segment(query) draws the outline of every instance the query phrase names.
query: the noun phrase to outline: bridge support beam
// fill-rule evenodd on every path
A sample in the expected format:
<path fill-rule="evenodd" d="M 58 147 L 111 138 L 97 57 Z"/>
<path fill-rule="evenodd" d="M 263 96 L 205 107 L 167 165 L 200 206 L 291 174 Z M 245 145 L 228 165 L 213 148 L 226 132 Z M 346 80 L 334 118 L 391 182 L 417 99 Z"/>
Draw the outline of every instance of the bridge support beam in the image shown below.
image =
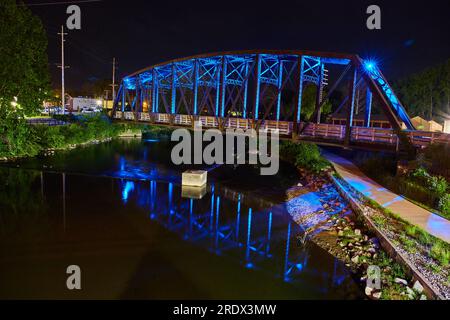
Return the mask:
<path fill-rule="evenodd" d="M 249 67 L 247 62 L 245 65 L 245 76 L 243 84 L 244 88 L 243 97 L 243 118 L 246 119 L 247 117 L 247 108 L 248 90 L 248 85 L 249 71 Z"/>
<path fill-rule="evenodd" d="M 227 69 L 227 58 L 224 54 L 222 57 L 221 71 L 220 84 L 220 117 L 224 118 L 225 110 L 226 89 Z"/>
<path fill-rule="evenodd" d="M 280 120 L 281 100 L 282 89 L 283 81 L 283 62 L 279 57 L 278 62 L 278 76 L 277 89 L 276 112 L 276 118 L 278 122 Z"/>
<path fill-rule="evenodd" d="M 170 110 L 171 114 L 175 114 L 176 112 L 176 68 L 175 63 L 172 63 L 172 69 L 171 93 L 171 99 L 170 101 L 171 105 L 171 109 Z"/>
<path fill-rule="evenodd" d="M 193 80 L 193 115 L 196 116 L 198 115 L 198 66 L 198 61 L 196 58 L 194 61 Z"/>
<path fill-rule="evenodd" d="M 297 68 L 295 76 L 295 80 L 298 81 L 296 91 L 297 91 L 295 95 L 296 107 L 294 123 L 293 134 L 293 138 L 296 138 L 298 130 L 299 130 L 300 122 L 300 115 L 302 111 L 302 105 L 303 83 L 303 78 L 304 64 L 305 62 L 303 56 L 299 56 L 297 60 Z"/>
<path fill-rule="evenodd" d="M 135 92 L 134 115 L 135 113 L 134 117 L 135 121 L 138 121 L 139 119 L 139 115 L 140 109 L 142 102 L 140 98 L 141 98 L 141 89 L 140 84 L 137 80 Z"/>
<path fill-rule="evenodd" d="M 152 113 L 157 113 L 158 111 L 158 78 L 156 69 L 153 69 L 152 74 Z"/>
<path fill-rule="evenodd" d="M 366 90 L 366 97 L 365 114 L 365 118 L 364 123 L 365 127 L 370 127 L 371 112 L 372 106 L 372 93 L 370 89 L 368 87 Z"/>
<path fill-rule="evenodd" d="M 355 91 L 357 83 L 357 69 L 353 64 L 352 69 L 352 75 L 349 86 L 349 90 L 348 97 L 349 97 L 348 102 L 347 114 L 346 127 L 344 144 L 347 146 L 350 145 L 351 137 L 351 129 L 353 125 L 354 106 L 355 104 Z"/>
<path fill-rule="evenodd" d="M 123 114 L 125 111 L 126 97 L 127 91 L 126 87 L 124 83 L 122 83 L 122 89 L 123 87 L 122 94 L 122 98 L 121 107 L 122 117 L 123 119 Z"/>
<path fill-rule="evenodd" d="M 254 90 L 255 94 L 254 98 L 253 119 L 256 120 L 258 119 L 259 110 L 260 98 L 260 85 L 261 65 L 261 55 L 257 54 L 255 59 L 255 86 Z"/>
<path fill-rule="evenodd" d="M 320 62 L 319 71 L 319 75 L 317 87 L 316 98 L 316 111 L 317 109 L 316 118 L 316 123 L 320 125 L 321 117 L 321 112 L 322 104 L 321 104 L 323 88 L 323 82 L 324 64 Z"/>
<path fill-rule="evenodd" d="M 218 62 L 215 67 L 215 91 L 216 89 L 215 96 L 215 110 L 214 115 L 215 117 L 219 117 L 220 115 L 220 109 L 219 111 L 220 105 L 220 98 L 219 100 L 220 92 L 220 65 Z"/>

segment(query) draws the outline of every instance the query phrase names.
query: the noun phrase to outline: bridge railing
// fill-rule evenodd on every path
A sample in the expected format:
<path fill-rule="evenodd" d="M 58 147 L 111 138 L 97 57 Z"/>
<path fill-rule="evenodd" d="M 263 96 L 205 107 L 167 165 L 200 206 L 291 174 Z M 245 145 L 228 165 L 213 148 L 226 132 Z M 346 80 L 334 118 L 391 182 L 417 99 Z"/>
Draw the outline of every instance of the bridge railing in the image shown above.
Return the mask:
<path fill-rule="evenodd" d="M 268 131 L 279 130 L 279 133 L 283 135 L 289 135 L 292 133 L 293 129 L 293 122 L 283 121 L 270 120 L 266 120 L 262 123 L 261 128 L 264 130 Z"/>
<path fill-rule="evenodd" d="M 387 144 L 392 145 L 396 145 L 398 142 L 398 137 L 396 133 L 393 129 L 379 128 L 369 127 L 352 127 L 351 132 L 351 141 L 367 142 Z"/>
<path fill-rule="evenodd" d="M 135 114 L 132 112 L 124 112 L 123 114 L 123 118 L 126 120 L 135 120 Z"/>
<path fill-rule="evenodd" d="M 399 139 L 395 130 L 386 128 L 364 127 L 359 127 L 355 126 L 351 128 L 350 140 L 354 142 L 363 142 L 384 144 L 391 145 L 398 145 Z M 344 125 L 328 124 L 324 123 L 320 124 L 302 122 L 301 125 L 305 127 L 301 133 L 301 137 L 309 137 L 328 140 L 343 141 L 346 134 L 346 128 Z M 422 148 L 434 143 L 445 144 L 450 144 L 450 134 L 439 132 L 418 131 L 412 130 L 405 130 L 407 138 L 417 147 Z M 243 129 L 245 130 L 256 127 L 257 122 L 253 119 L 235 118 L 229 118 L 222 120 L 214 116 L 198 116 L 198 121 L 201 121 L 203 127 L 208 128 L 219 128 L 219 121 L 225 121 L 222 126 L 226 129 Z M 155 113 L 151 114 L 142 112 L 140 113 L 115 111 L 114 119 L 137 120 L 145 122 L 153 122 L 159 124 L 171 124 L 171 115 L 164 113 Z M 287 121 L 265 120 L 259 123 L 259 130 L 269 131 L 278 130 L 281 135 L 291 135 L 293 131 L 293 122 Z M 193 116 L 178 114 L 173 116 L 173 124 L 184 126 L 192 126 Z"/>
<path fill-rule="evenodd" d="M 301 124 L 304 126 L 306 126 L 302 133 L 302 136 L 318 137 L 328 139 L 336 140 L 340 140 L 344 139 L 345 135 L 345 125 L 326 124 L 304 123 Z"/>
<path fill-rule="evenodd" d="M 412 130 L 405 130 L 407 135 L 410 140 L 414 145 L 422 148 L 431 144 L 450 144 L 450 134 L 441 132 L 418 131 Z"/>

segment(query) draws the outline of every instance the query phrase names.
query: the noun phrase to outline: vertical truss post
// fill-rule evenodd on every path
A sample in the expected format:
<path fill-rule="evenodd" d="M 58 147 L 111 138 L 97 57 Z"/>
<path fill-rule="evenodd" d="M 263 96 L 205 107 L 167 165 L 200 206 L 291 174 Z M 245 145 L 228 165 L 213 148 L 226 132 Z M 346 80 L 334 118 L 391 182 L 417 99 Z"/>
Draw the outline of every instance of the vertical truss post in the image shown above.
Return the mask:
<path fill-rule="evenodd" d="M 216 74 L 215 75 L 216 79 L 215 80 L 215 87 L 216 91 L 215 96 L 215 112 L 214 116 L 217 117 L 219 117 L 219 104 L 220 86 L 220 67 L 219 63 L 216 63 L 215 70 Z"/>
<path fill-rule="evenodd" d="M 248 89 L 248 81 L 249 75 L 248 77 L 249 70 L 249 66 L 247 61 L 245 64 L 245 73 L 243 85 L 244 86 L 243 101 L 243 118 L 246 119 L 247 117 L 247 107 Z"/>
<path fill-rule="evenodd" d="M 198 60 L 196 59 L 194 60 L 193 83 L 193 115 L 196 116 L 198 115 L 198 75 L 199 71 Z"/>
<path fill-rule="evenodd" d="M 257 53 L 256 57 L 255 66 L 255 88 L 254 93 L 255 91 L 254 102 L 254 110 L 253 119 L 256 120 L 258 119 L 259 108 L 260 100 L 260 84 L 261 64 L 261 55 Z"/>
<path fill-rule="evenodd" d="M 158 84 L 157 73 L 156 69 L 153 69 L 152 72 L 152 111 L 153 113 L 157 113 L 158 111 Z"/>
<path fill-rule="evenodd" d="M 225 112 L 225 108 L 226 88 L 227 68 L 227 58 L 224 54 L 224 56 L 222 56 L 221 77 L 220 92 L 220 115 L 223 119 Z"/>
<path fill-rule="evenodd" d="M 371 112 L 372 106 L 372 93 L 370 89 L 368 87 L 366 90 L 366 96 L 365 115 L 365 119 L 364 124 L 366 127 L 370 127 Z"/>
<path fill-rule="evenodd" d="M 279 57 L 278 62 L 278 73 L 277 92 L 277 101 L 276 120 L 278 121 L 280 120 L 281 100 L 283 77 L 282 79 L 283 73 L 283 62 Z"/>
<path fill-rule="evenodd" d="M 301 113 L 302 101 L 303 81 L 304 65 L 304 57 L 299 55 L 298 59 L 297 72 L 296 78 L 298 81 L 297 91 L 296 93 L 297 109 L 296 120 L 297 124 L 300 123 L 301 118 L 300 117 Z"/>
<path fill-rule="evenodd" d="M 349 87 L 349 96 L 347 117 L 346 126 L 345 139 L 344 143 L 345 145 L 349 145 L 350 144 L 351 136 L 351 130 L 353 123 L 353 117 L 355 101 L 355 93 L 357 78 L 357 69 L 353 64 L 352 68 L 353 68 L 352 76 Z"/>
<path fill-rule="evenodd" d="M 171 109 L 170 111 L 172 115 L 175 114 L 176 110 L 176 67 L 175 63 L 172 63 L 172 67 L 171 84 Z"/>
<path fill-rule="evenodd" d="M 127 89 L 125 83 L 122 82 L 122 103 L 121 107 L 122 117 L 123 119 L 123 114 L 125 111 L 126 97 Z"/>
<path fill-rule="evenodd" d="M 140 91 L 141 93 L 140 83 L 138 79 L 136 79 L 135 97 L 134 100 L 134 113 L 135 115 L 134 120 L 137 121 L 139 120 L 139 107 L 141 103 L 140 98 Z"/>
<path fill-rule="evenodd" d="M 316 122 L 318 124 L 319 124 L 321 119 L 321 103 L 323 86 L 323 82 L 324 64 L 322 63 L 320 63 L 319 70 L 318 80 L 316 96 L 316 108 L 317 112 L 316 117 L 317 115 Z"/>
<path fill-rule="evenodd" d="M 111 116 L 114 118 L 116 114 L 118 107 L 119 99 L 120 101 L 123 89 L 123 87 L 124 86 L 120 85 L 119 89 L 113 101 L 113 108 Z"/>

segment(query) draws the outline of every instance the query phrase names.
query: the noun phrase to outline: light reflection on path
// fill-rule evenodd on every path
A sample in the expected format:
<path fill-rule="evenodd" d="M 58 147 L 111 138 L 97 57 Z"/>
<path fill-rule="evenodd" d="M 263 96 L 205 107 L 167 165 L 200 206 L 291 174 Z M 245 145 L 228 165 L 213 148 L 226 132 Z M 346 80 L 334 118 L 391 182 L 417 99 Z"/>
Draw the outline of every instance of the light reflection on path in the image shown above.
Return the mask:
<path fill-rule="evenodd" d="M 326 151 L 324 155 L 334 166 L 336 170 L 343 178 L 349 184 L 358 191 L 362 193 L 407 221 L 425 230 L 431 234 L 450 243 L 450 221 L 411 202 L 403 197 L 388 190 L 366 176 L 351 161 Z"/>

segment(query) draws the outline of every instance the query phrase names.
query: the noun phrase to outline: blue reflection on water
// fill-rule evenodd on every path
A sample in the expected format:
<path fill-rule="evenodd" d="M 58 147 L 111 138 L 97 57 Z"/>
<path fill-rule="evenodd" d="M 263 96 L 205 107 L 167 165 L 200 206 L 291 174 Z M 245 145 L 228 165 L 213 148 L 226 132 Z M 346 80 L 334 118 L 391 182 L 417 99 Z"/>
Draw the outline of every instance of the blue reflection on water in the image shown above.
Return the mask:
<path fill-rule="evenodd" d="M 123 187 L 122 192 L 122 199 L 125 204 L 129 201 L 128 200 L 130 192 L 134 190 L 135 189 L 135 185 L 133 181 L 126 181 Z"/>
<path fill-rule="evenodd" d="M 273 207 L 268 210 L 257 211 L 246 205 L 242 194 L 236 193 L 232 195 L 233 201 L 217 186 L 211 185 L 206 196 L 200 199 L 186 198 L 181 197 L 181 187 L 175 183 L 151 181 L 134 182 L 128 180 L 121 183 L 122 200 L 126 205 L 132 192 L 134 192 L 135 203 L 149 211 L 149 218 L 162 225 L 169 230 L 178 234 L 181 239 L 201 245 L 217 255 L 224 255 L 237 258 L 241 265 L 248 269 L 255 269 L 268 271 L 286 282 L 301 282 L 304 275 L 318 277 L 326 281 L 331 280 L 332 286 L 339 285 L 348 277 L 347 271 L 341 268 L 332 272 L 319 272 L 312 267 L 308 267 L 309 254 L 307 250 L 300 249 L 294 240 L 299 231 L 298 225 L 292 222 L 286 208 Z M 311 206 L 308 211 L 321 207 L 315 196 L 308 194 L 301 197 L 300 202 L 309 201 Z"/>
<path fill-rule="evenodd" d="M 178 183 L 181 179 L 179 175 L 175 172 L 165 168 L 158 167 L 156 163 L 145 161 L 140 160 L 134 161 L 127 161 L 124 156 L 120 156 L 118 164 L 118 167 L 116 171 L 109 172 L 105 173 L 109 176 L 126 179 L 147 180 L 161 180 Z"/>

